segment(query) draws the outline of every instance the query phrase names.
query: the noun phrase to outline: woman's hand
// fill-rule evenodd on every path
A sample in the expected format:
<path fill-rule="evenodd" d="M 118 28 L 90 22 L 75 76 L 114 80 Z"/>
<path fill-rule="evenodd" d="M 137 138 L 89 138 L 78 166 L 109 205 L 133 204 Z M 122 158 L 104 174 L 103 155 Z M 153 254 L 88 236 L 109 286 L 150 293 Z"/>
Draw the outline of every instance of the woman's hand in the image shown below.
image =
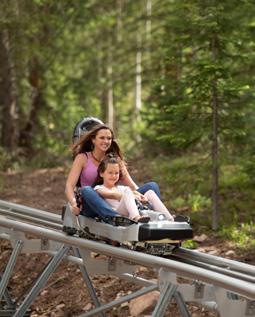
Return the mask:
<path fill-rule="evenodd" d="M 71 209 L 74 215 L 78 216 L 80 213 L 80 209 L 77 205 L 76 201 L 73 200 L 71 204 Z"/>

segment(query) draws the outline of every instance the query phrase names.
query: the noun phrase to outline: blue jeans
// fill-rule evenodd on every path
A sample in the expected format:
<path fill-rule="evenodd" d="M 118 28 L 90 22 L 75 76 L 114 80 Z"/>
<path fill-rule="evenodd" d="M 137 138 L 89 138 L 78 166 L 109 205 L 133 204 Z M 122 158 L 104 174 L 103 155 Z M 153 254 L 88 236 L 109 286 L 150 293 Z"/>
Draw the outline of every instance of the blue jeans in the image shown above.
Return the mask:
<path fill-rule="evenodd" d="M 158 184 L 155 182 L 151 182 L 153 181 L 149 182 L 143 185 L 136 190 L 141 193 L 142 194 L 143 194 L 149 190 L 153 190 L 157 195 L 160 199 L 160 196 L 161 198 L 160 191 Z"/>
<path fill-rule="evenodd" d="M 109 205 L 92 187 L 88 186 L 84 186 L 81 190 L 81 194 L 83 198 L 83 206 L 81 212 L 81 214 L 89 217 L 96 217 L 101 216 L 102 218 L 105 216 L 118 216 L 119 214 L 109 206 Z M 160 191 L 158 185 L 154 182 L 150 182 L 145 184 L 136 190 L 143 194 L 150 189 L 155 191 L 155 192 L 160 198 Z"/>

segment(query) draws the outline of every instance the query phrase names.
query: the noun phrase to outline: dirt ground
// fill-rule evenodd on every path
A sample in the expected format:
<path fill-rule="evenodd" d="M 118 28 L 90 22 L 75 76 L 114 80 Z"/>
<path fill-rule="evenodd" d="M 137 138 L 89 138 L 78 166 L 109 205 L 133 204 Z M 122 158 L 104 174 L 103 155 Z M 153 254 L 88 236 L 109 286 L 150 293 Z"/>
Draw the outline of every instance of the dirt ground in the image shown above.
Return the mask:
<path fill-rule="evenodd" d="M 66 176 L 66 171 L 62 168 L 55 168 L 53 169 L 43 169 L 26 172 L 7 172 L 0 175 L 1 184 L 0 193 L 0 199 L 48 211 L 56 213 L 61 213 L 61 208 L 65 203 L 64 188 Z M 31 317 L 70 317 L 77 316 L 85 312 L 91 308 L 92 304 L 78 266 L 69 262 L 62 262 L 49 280 L 44 288 L 31 307 Z M 23 254 L 18 259 L 14 273 L 9 284 L 9 294 L 18 301 L 22 300 L 23 296 L 30 288 L 34 280 L 43 269 L 52 256 L 44 254 Z M 121 280 L 115 277 L 103 275 L 92 276 L 92 281 L 101 302 L 106 303 L 130 292 L 139 289 L 139 286 L 129 282 Z M 234 250 L 232 246 L 226 243 L 221 243 L 204 235 L 201 235 L 196 238 L 200 246 L 199 250 L 213 254 L 231 258 L 239 259 L 248 263 L 254 263 L 255 255 L 250 253 L 248 254 L 239 254 Z M 0 240 L 0 275 L 4 269 L 11 251 L 10 243 L 5 240 Z M 128 304 L 123 304 L 118 307 L 107 312 L 107 316 L 117 316 L 124 317 L 131 316 Z M 216 312 L 209 312 L 202 308 L 193 305 L 189 305 L 189 309 L 193 317 L 217 316 Z M 177 317 L 181 315 L 177 312 L 176 303 L 170 303 L 166 317 Z M 155 277 L 155 273 L 151 270 L 146 268 L 139 269 L 140 275 L 149 278 Z M 151 312 L 147 312 L 144 316 L 150 316 Z"/>

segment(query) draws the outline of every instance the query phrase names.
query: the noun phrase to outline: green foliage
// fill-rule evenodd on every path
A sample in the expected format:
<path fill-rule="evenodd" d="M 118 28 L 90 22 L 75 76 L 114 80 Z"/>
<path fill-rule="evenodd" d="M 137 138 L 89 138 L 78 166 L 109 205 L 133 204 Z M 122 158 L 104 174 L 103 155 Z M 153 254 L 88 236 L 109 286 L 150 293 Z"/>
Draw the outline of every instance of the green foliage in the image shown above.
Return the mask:
<path fill-rule="evenodd" d="M 235 245 L 241 249 L 245 249 L 246 250 L 250 249 L 254 249 L 255 245 L 255 225 L 252 221 L 248 223 L 242 223 L 237 226 L 231 225 L 233 226 L 223 226 L 219 232 L 218 235 L 220 237 L 231 241 L 235 243 Z"/>
<path fill-rule="evenodd" d="M 249 174 L 245 171 L 241 165 L 230 165 L 230 164 L 227 166 L 223 166 L 221 169 L 221 181 L 222 187 L 235 188 L 240 188 L 244 187 L 250 182 L 250 178 Z"/>
<path fill-rule="evenodd" d="M 146 164 L 143 173 L 147 179 L 154 179 L 159 183 L 162 193 L 162 199 L 170 209 L 173 208 L 176 213 L 187 214 L 190 216 L 192 223 L 195 228 L 203 227 L 206 232 L 210 229 L 211 217 L 211 179 L 208 175 L 208 164 L 206 168 L 206 157 L 204 156 L 192 153 L 186 153 L 182 157 L 178 158 L 166 156 L 155 157 L 151 158 L 147 156 Z M 222 172 L 220 180 L 220 185 L 221 216 L 220 220 L 221 226 L 238 227 L 240 223 L 247 223 L 253 221 L 255 216 L 253 181 L 237 162 L 232 161 L 230 165 L 227 160 L 221 167 Z"/>
<path fill-rule="evenodd" d="M 184 205 L 185 207 L 186 203 L 185 199 L 179 196 L 180 197 L 173 198 L 171 201 L 171 206 L 176 210 L 181 209 Z"/>
<path fill-rule="evenodd" d="M 11 167 L 12 165 L 12 159 L 11 155 L 6 152 L 1 146 L 0 149 L 0 171 L 4 171 Z"/>
<path fill-rule="evenodd" d="M 169 148 L 169 152 L 196 146 L 201 144 L 210 146 L 212 130 L 212 108 L 211 104 L 212 96 L 212 87 L 213 81 L 217 87 L 217 97 L 219 101 L 219 113 L 221 141 L 223 145 L 243 142 L 247 134 L 245 130 L 245 124 L 247 117 L 247 103 L 242 103 L 242 99 L 251 92 L 251 87 L 246 80 L 240 82 L 240 73 L 236 70 L 241 67 L 247 46 L 247 42 L 238 40 L 243 36 L 247 36 L 247 25 L 248 19 L 242 16 L 244 7 L 237 2 L 228 1 L 221 3 L 213 1 L 205 5 L 201 1 L 177 3 L 171 6 L 165 7 L 165 35 L 163 32 L 164 46 L 162 53 L 162 77 L 156 80 L 153 86 L 146 110 L 143 114 L 144 118 L 148 123 L 149 133 L 145 130 L 143 135 L 150 139 L 157 139 L 164 148 Z M 240 29 L 239 24 L 235 24 L 236 19 L 243 24 L 243 29 Z M 214 52 L 212 44 L 216 43 Z M 246 6 L 250 7 L 248 1 Z"/>
<path fill-rule="evenodd" d="M 162 188 L 164 201 L 178 211 L 190 214 L 194 223 L 209 227 L 211 216 L 212 168 L 212 121 L 214 112 L 212 102 L 215 91 L 219 102 L 217 108 L 219 152 L 219 198 L 221 210 L 221 225 L 228 224 L 236 228 L 239 223 L 248 223 L 254 219 L 254 196 L 253 191 L 255 175 L 254 130 L 255 119 L 254 115 L 255 9 L 253 1 L 226 0 L 222 2 L 193 0 L 182 1 L 152 0 L 151 12 L 146 11 L 146 0 L 133 1 L 65 0 L 61 1 L 41 0 L 2 0 L 0 6 L 0 29 L 8 31 L 12 53 L 10 57 L 16 74 L 18 115 L 15 119 L 21 133 L 26 126 L 31 127 L 31 144 L 28 150 L 32 157 L 27 158 L 28 151 L 17 149 L 17 154 L 8 154 L 4 149 L 0 151 L 0 170 L 22 168 L 26 165 L 43 167 L 61 164 L 70 156 L 69 147 L 74 126 L 84 116 L 95 116 L 107 122 L 109 115 L 109 94 L 111 85 L 114 110 L 114 129 L 127 158 L 137 155 L 143 158 L 151 179 L 158 181 Z M 141 58 L 141 78 L 143 107 L 140 112 L 134 106 L 138 51 Z M 42 97 L 36 105 L 34 115 L 33 106 L 34 98 L 39 91 Z M 0 112 L 0 129 L 5 116 Z M 0 93 L 0 110 L 4 109 Z M 0 87 L 4 83 L 0 77 Z"/>
<path fill-rule="evenodd" d="M 210 210 L 211 204 L 211 202 L 210 198 L 203 196 L 197 192 L 193 194 L 189 194 L 188 197 L 187 204 L 191 206 L 191 211 L 194 212 L 198 212 L 202 210 Z"/>
<path fill-rule="evenodd" d="M 245 174 L 249 176 L 249 179 L 250 183 L 255 184 L 255 163 L 254 165 L 255 158 L 255 154 L 250 152 L 248 157 L 246 156 L 242 162 L 242 168 Z"/>
<path fill-rule="evenodd" d="M 11 170 L 13 170 L 18 171 L 23 169 L 28 165 L 27 162 L 26 158 L 22 155 L 18 153 L 11 153 L 5 150 L 4 148 L 0 147 L 0 171 L 5 172 Z"/>
<path fill-rule="evenodd" d="M 187 240 L 182 243 L 182 247 L 189 249 L 197 249 L 198 247 L 198 243 L 192 240 Z"/>

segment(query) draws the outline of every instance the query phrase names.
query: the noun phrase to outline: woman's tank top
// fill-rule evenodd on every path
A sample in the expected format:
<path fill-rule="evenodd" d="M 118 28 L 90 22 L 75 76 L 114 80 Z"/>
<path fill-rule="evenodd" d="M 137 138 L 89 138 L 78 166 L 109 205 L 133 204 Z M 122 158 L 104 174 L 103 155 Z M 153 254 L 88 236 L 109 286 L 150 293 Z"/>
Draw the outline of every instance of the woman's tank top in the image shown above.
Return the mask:
<path fill-rule="evenodd" d="M 97 174 L 97 170 L 98 168 L 94 163 L 92 159 L 90 151 L 83 154 L 86 155 L 87 159 L 87 163 L 85 168 L 83 168 L 83 169 L 80 176 L 80 183 L 82 187 L 85 186 L 91 186 L 95 181 Z"/>

